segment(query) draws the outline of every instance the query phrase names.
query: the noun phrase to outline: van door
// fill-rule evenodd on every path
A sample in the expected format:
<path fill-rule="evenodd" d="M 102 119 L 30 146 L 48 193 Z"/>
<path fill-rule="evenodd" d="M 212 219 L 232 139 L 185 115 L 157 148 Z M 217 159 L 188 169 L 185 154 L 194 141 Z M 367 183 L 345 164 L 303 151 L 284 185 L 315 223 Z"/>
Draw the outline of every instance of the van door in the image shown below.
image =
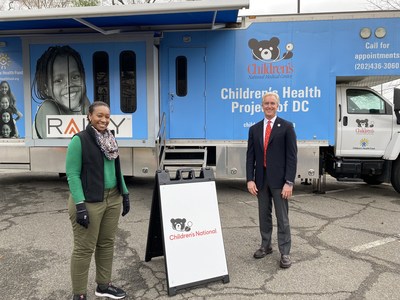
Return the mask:
<path fill-rule="evenodd" d="M 338 120 L 336 140 L 336 156 L 351 157 L 382 157 L 392 135 L 393 113 L 392 106 L 372 90 L 352 87 L 337 89 L 338 109 Z"/>
<path fill-rule="evenodd" d="M 169 135 L 171 139 L 198 139 L 205 138 L 205 48 L 169 48 L 169 55 Z"/>

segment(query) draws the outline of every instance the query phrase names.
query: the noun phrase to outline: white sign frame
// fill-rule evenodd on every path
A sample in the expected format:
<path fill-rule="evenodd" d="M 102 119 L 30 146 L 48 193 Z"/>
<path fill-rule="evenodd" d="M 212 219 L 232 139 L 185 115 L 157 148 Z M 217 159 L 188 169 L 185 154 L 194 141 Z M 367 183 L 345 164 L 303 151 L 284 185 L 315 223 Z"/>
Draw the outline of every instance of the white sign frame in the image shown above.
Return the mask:
<path fill-rule="evenodd" d="M 215 181 L 195 182 L 183 182 L 185 183 L 159 185 L 160 196 L 164 249 L 164 253 L 166 261 L 167 277 L 169 294 L 174 294 L 177 289 L 221 279 L 225 283 L 229 282 L 228 270 L 227 266 L 219 214 Z"/>

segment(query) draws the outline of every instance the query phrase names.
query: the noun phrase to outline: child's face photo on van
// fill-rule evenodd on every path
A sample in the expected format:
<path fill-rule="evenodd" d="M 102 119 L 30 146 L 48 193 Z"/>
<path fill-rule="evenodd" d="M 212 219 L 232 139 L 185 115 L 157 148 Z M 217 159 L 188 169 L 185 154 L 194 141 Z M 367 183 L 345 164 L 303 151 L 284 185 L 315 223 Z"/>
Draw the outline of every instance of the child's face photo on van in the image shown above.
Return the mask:
<path fill-rule="evenodd" d="M 49 76 L 49 86 L 52 86 L 53 97 L 58 103 L 71 110 L 76 111 L 80 110 L 81 100 L 82 96 L 84 92 L 84 85 L 82 81 L 82 75 L 79 70 L 78 65 L 75 59 L 70 56 L 58 56 L 54 61 L 53 65 L 52 76 Z"/>
<path fill-rule="evenodd" d="M 2 97 L 0 100 L 0 108 L 3 109 L 7 109 L 9 106 L 9 101 L 8 97 Z"/>
<path fill-rule="evenodd" d="M 6 137 L 10 137 L 11 131 L 11 130 L 10 126 L 5 124 L 4 126 L 3 124 L 2 131 L 2 136 L 6 138 Z"/>
<path fill-rule="evenodd" d="M 2 117 L 1 115 L 2 120 L 4 123 L 8 123 L 11 119 L 10 113 L 8 112 L 3 112 Z"/>
<path fill-rule="evenodd" d="M 9 89 L 9 87 L 7 83 L 5 82 L 3 82 L 0 86 L 0 92 L 4 95 L 6 95 L 8 93 Z"/>

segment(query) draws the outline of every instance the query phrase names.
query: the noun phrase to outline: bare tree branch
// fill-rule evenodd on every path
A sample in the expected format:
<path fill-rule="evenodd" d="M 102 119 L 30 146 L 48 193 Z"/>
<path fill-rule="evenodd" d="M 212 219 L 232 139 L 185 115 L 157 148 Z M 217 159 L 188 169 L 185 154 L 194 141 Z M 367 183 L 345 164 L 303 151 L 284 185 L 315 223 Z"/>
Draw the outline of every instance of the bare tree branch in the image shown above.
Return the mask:
<path fill-rule="evenodd" d="M 126 4 L 122 1 L 124 0 L 116 0 L 119 2 L 124 5 Z M 116 5 L 115 0 L 112 0 L 112 5 Z"/>
<path fill-rule="evenodd" d="M 150 3 L 156 3 L 157 1 L 158 0 L 112 0 L 111 4 L 113 5 L 117 5 L 122 4 L 122 5 L 129 4 L 133 4 Z M 118 3 L 116 1 L 120 2 Z"/>
<path fill-rule="evenodd" d="M 10 0 L 9 3 L 9 10 L 13 9 L 17 9 L 16 4 L 18 4 L 18 8 L 19 7 L 23 9 L 38 9 L 47 8 L 66 7 L 71 6 L 71 0 Z"/>

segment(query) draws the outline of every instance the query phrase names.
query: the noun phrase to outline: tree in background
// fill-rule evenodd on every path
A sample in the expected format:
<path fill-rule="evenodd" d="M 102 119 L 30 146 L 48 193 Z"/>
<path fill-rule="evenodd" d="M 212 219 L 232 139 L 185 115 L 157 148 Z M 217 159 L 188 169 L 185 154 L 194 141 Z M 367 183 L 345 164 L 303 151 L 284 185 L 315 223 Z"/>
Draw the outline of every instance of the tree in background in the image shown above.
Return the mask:
<path fill-rule="evenodd" d="M 99 6 L 101 4 L 100 1 L 101 0 L 73 0 L 72 2 L 72 6 L 77 7 L 94 6 Z"/>
<path fill-rule="evenodd" d="M 166 1 L 148 0 L 5 0 L 0 0 L 0 11 L 11 10 L 35 9 L 52 8 L 74 7 L 93 6 L 98 6 L 121 5 L 134 4 L 147 3 L 164 2 Z"/>
<path fill-rule="evenodd" d="M 148 3 L 163 2 L 175 1 L 173 0 L 0 0 L 0 11 L 10 10 L 31 9 L 51 8 L 68 7 L 95 6 L 123 5 L 134 4 Z M 400 10 L 400 0 L 366 0 L 369 4 L 370 10 Z"/>
<path fill-rule="evenodd" d="M 124 5 L 128 4 L 132 4 L 149 3 L 154 3 L 159 1 L 153 0 L 111 0 L 112 5 L 116 5 L 120 4 Z"/>
<path fill-rule="evenodd" d="M 9 0 L 8 6 L 8 10 L 29 9 L 55 8 L 66 7 L 70 6 L 71 0 Z"/>

